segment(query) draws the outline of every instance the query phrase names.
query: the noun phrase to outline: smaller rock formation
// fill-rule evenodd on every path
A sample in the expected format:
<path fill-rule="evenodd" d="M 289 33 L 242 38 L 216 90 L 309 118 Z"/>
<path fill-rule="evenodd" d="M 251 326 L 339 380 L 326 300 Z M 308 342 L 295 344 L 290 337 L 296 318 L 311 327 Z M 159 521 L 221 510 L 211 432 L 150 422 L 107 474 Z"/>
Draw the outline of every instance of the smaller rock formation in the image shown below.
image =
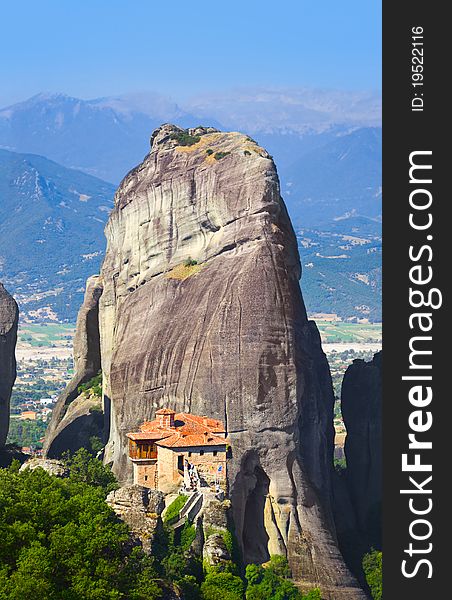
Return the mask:
<path fill-rule="evenodd" d="M 49 459 L 35 457 L 28 460 L 20 467 L 20 472 L 27 470 L 34 470 L 38 468 L 41 468 L 51 475 L 58 477 L 67 477 L 69 473 L 65 466 L 61 461 Z"/>
<path fill-rule="evenodd" d="M 381 390 L 382 386 L 382 353 L 378 352 L 371 362 L 356 359 L 345 373 L 342 388 L 342 413 L 347 432 L 345 451 L 347 462 L 347 484 L 359 531 L 369 546 L 381 547 L 381 512 L 382 490 L 382 436 L 381 432 L 382 416 Z"/>
<path fill-rule="evenodd" d="M 18 317 L 19 313 L 17 303 L 0 282 L 0 450 L 4 448 L 8 432 L 9 426 L 10 400 L 12 388 L 16 377 L 16 368 L 15 349 L 17 338 Z"/>
<path fill-rule="evenodd" d="M 199 519 L 202 524 L 204 544 L 202 551 L 203 560 L 210 566 L 214 566 L 221 571 L 223 565 L 227 565 L 232 560 L 231 551 L 225 540 L 231 538 L 230 530 L 232 521 L 231 508 L 231 502 L 227 500 L 220 501 L 211 495 L 205 495 L 202 512 Z"/>
<path fill-rule="evenodd" d="M 222 535 L 218 533 L 214 533 L 209 536 L 204 543 L 203 552 L 203 558 L 209 566 L 212 566 L 221 569 L 221 564 L 231 560 L 231 558 Z"/>
<path fill-rule="evenodd" d="M 50 458 L 58 458 L 66 450 L 74 452 L 80 448 L 90 446 L 90 438 L 94 436 L 103 438 L 104 432 L 104 417 L 100 398 L 94 395 L 85 393 L 79 394 L 79 386 L 87 382 L 101 370 L 99 329 L 98 318 L 98 306 L 103 287 L 99 276 L 92 276 L 87 281 L 84 301 L 78 316 L 74 341 L 74 363 L 75 373 L 72 379 L 59 397 L 52 414 L 52 419 L 46 434 L 44 449 L 46 456 Z"/>
<path fill-rule="evenodd" d="M 158 527 L 161 522 L 160 516 L 165 506 L 163 493 L 156 490 L 151 490 L 136 484 L 132 484 L 120 488 L 111 492 L 107 497 L 106 502 L 113 509 L 117 516 L 125 522 L 129 527 L 134 538 L 143 548 L 145 552 L 150 553 L 152 548 L 152 543 Z"/>

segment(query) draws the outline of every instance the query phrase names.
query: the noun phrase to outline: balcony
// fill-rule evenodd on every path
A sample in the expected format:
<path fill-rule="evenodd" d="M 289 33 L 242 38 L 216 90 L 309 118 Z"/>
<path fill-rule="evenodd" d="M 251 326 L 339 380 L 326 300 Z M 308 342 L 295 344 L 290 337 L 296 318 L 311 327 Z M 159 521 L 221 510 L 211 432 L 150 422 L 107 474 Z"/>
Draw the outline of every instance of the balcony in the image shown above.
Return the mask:
<path fill-rule="evenodd" d="M 157 460 L 157 448 L 155 444 L 151 443 L 137 443 L 130 440 L 129 443 L 129 457 L 133 460 Z"/>

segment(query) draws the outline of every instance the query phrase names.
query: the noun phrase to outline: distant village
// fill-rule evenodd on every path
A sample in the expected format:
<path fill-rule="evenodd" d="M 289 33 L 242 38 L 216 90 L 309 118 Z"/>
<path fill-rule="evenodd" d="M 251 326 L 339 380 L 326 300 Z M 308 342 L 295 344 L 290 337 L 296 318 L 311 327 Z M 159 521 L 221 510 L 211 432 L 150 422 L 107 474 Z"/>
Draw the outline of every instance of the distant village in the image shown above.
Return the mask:
<path fill-rule="evenodd" d="M 40 420 L 46 422 L 51 418 L 52 410 L 56 402 L 56 396 L 49 398 L 43 398 L 37 401 L 30 400 L 21 404 L 16 407 L 20 412 L 18 415 L 12 415 L 22 419 L 27 419 L 35 421 Z"/>

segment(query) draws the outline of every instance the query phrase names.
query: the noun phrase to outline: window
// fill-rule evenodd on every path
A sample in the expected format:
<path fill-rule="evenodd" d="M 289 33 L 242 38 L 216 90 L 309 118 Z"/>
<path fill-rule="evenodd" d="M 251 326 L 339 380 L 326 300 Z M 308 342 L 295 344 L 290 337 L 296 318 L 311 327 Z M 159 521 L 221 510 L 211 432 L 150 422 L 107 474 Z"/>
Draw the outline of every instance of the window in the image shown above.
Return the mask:
<path fill-rule="evenodd" d="M 217 456 L 217 451 L 213 451 L 213 456 Z"/>
<path fill-rule="evenodd" d="M 146 481 L 148 480 L 148 476 L 146 474 L 144 477 L 145 482 Z"/>
<path fill-rule="evenodd" d="M 201 456 L 204 455 L 204 449 L 203 451 L 201 448 L 200 453 Z"/>
<path fill-rule="evenodd" d="M 188 457 L 191 457 L 192 456 L 192 452 L 190 450 L 188 453 Z"/>

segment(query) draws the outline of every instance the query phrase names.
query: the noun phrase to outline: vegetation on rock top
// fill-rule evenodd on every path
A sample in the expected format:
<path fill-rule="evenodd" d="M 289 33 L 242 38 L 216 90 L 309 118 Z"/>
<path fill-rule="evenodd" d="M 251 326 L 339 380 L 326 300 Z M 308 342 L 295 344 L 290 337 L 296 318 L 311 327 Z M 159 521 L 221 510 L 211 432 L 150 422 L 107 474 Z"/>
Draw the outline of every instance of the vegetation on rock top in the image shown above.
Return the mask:
<path fill-rule="evenodd" d="M 220 160 L 226 156 L 232 153 L 228 152 L 230 151 L 219 151 L 221 152 L 216 152 L 214 155 L 214 157 L 217 161 Z"/>
<path fill-rule="evenodd" d="M 170 138 L 177 141 L 178 145 L 183 146 L 190 146 L 195 144 L 200 141 L 200 136 L 194 136 L 185 131 L 181 131 L 183 132 L 179 132 L 171 134 Z"/>

